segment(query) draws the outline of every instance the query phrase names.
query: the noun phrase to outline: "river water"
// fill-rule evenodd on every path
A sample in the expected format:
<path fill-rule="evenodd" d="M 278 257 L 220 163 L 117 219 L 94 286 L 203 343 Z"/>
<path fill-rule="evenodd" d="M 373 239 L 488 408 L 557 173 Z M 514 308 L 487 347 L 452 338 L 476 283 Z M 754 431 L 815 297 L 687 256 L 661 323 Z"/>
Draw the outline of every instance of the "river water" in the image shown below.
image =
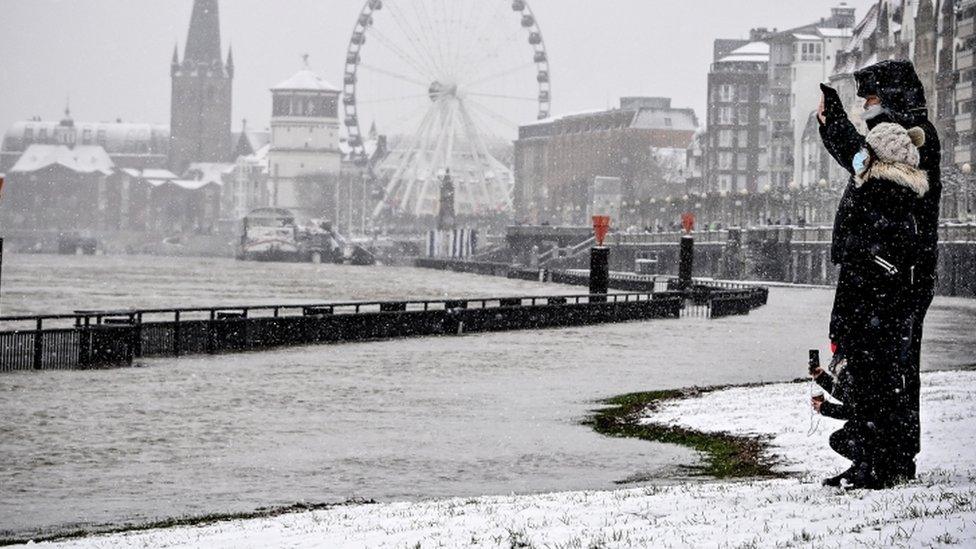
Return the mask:
<path fill-rule="evenodd" d="M 589 327 L 305 347 L 262 353 L 146 360 L 134 368 L 98 371 L 22 372 L 0 375 L 0 531 L 20 534 L 186 515 L 248 510 L 299 501 L 327 502 L 356 497 L 385 500 L 610 488 L 645 478 L 676 479 L 696 457 L 685 449 L 633 440 L 606 438 L 579 424 L 598 399 L 626 392 L 698 385 L 786 380 L 804 375 L 807 347 L 824 346 L 831 291 L 773 288 L 768 306 L 739 318 L 664 320 Z M 215 259 L 23 256 L 4 258 L 3 314 L 68 311 L 72 309 L 316 301 L 321 300 L 572 293 L 578 288 L 408 268 L 254 264 Z M 939 298 L 926 321 L 925 369 L 961 367 L 976 362 L 976 301 Z M 796 406 L 805 406 L 806 386 L 798 386 Z"/>

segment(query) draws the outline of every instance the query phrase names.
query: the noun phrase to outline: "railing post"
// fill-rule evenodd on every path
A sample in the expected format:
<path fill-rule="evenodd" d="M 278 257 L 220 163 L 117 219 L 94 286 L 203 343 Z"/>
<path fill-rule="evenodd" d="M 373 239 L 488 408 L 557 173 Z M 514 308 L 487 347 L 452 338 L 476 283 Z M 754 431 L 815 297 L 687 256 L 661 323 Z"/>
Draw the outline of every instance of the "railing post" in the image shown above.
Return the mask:
<path fill-rule="evenodd" d="M 214 354 L 216 347 L 216 328 L 215 323 L 216 313 L 214 309 L 210 309 L 210 316 L 207 329 L 207 354 Z"/>
<path fill-rule="evenodd" d="M 35 370 L 39 370 L 43 368 L 42 359 L 43 361 L 43 320 L 39 317 L 36 322 L 36 329 L 33 344 L 34 342 L 34 356 L 33 367 Z"/>
<path fill-rule="evenodd" d="M 173 352 L 174 356 L 180 356 L 182 344 L 181 337 L 181 326 L 180 311 L 175 311 L 173 334 Z"/>
<path fill-rule="evenodd" d="M 142 313 L 138 312 L 131 317 L 134 322 L 133 330 L 132 353 L 135 358 L 142 358 Z"/>
<path fill-rule="evenodd" d="M 90 318 L 86 316 L 82 324 L 80 316 L 77 322 L 77 327 L 80 331 L 79 336 L 79 352 L 78 363 L 80 367 L 86 367 L 90 366 L 91 360 L 91 341 Z"/>
<path fill-rule="evenodd" d="M 680 244 L 679 271 L 679 286 L 681 290 L 688 291 L 692 288 L 693 261 L 694 257 L 694 239 L 689 233 L 681 237 Z"/>

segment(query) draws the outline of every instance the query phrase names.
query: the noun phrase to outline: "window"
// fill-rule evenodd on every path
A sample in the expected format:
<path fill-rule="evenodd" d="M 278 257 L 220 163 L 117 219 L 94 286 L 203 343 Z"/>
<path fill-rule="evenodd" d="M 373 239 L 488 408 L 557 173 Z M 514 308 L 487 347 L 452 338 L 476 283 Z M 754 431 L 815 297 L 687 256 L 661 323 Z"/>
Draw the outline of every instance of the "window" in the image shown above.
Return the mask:
<path fill-rule="evenodd" d="M 718 124 L 732 124 L 733 114 L 733 109 L 730 107 L 719 107 L 717 111 Z"/>
<path fill-rule="evenodd" d="M 743 174 L 741 174 L 737 176 L 737 180 L 736 185 L 737 190 L 746 189 L 746 176 Z"/>
<path fill-rule="evenodd" d="M 799 61 L 805 62 L 814 61 L 822 61 L 823 49 L 822 43 L 818 42 L 799 42 L 795 44 L 794 49 L 796 55 Z"/>
<path fill-rule="evenodd" d="M 737 100 L 741 102 L 745 102 L 749 100 L 749 96 L 748 85 L 738 85 L 736 89 L 736 96 Z"/>
<path fill-rule="evenodd" d="M 733 156 L 731 152 L 720 152 L 718 156 L 719 164 L 719 169 L 732 169 Z"/>
<path fill-rule="evenodd" d="M 718 146 L 723 147 L 732 147 L 732 131 L 727 129 L 723 129 L 718 131 Z"/>
<path fill-rule="evenodd" d="M 749 122 L 749 110 L 750 110 L 748 105 L 739 105 L 736 110 L 737 120 L 738 125 L 747 125 Z"/>
<path fill-rule="evenodd" d="M 731 186 L 732 180 L 732 175 L 723 174 L 718 176 L 718 183 L 719 191 L 729 191 Z"/>
<path fill-rule="evenodd" d="M 47 132 L 46 128 L 41 127 L 43 128 L 39 128 L 38 135 L 38 140 L 44 142 L 47 138 Z"/>
<path fill-rule="evenodd" d="M 90 128 L 84 128 L 83 130 L 82 141 L 84 145 L 89 145 L 91 141 L 92 136 L 92 132 Z"/>
<path fill-rule="evenodd" d="M 25 129 L 24 134 L 24 138 L 25 142 L 29 143 L 33 140 L 34 134 L 33 127 L 29 127 Z"/>
<path fill-rule="evenodd" d="M 736 155 L 736 169 L 740 171 L 745 171 L 747 168 L 747 155 L 743 154 L 738 154 L 740 155 Z"/>
<path fill-rule="evenodd" d="M 744 129 L 740 129 L 738 132 L 738 148 L 744 148 L 748 146 L 748 130 Z"/>
<path fill-rule="evenodd" d="M 664 119 L 664 125 L 668 127 L 672 126 L 672 119 L 668 117 L 667 117 L 665 118 Z"/>
<path fill-rule="evenodd" d="M 106 130 L 100 128 L 97 132 L 97 144 L 104 147 L 107 143 L 107 139 Z"/>
<path fill-rule="evenodd" d="M 273 116 L 289 116 L 289 111 L 290 105 L 289 98 L 287 97 L 276 96 L 273 101 Z"/>
<path fill-rule="evenodd" d="M 719 101 L 728 102 L 734 101 L 734 87 L 729 84 L 724 84 L 719 86 Z"/>

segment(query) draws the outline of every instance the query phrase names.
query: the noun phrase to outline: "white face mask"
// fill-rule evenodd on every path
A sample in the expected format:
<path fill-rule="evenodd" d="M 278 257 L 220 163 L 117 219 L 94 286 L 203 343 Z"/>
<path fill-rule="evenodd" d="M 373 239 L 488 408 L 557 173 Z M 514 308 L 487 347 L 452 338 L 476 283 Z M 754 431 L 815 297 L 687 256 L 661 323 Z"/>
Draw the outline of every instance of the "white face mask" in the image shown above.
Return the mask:
<path fill-rule="evenodd" d="M 884 107 L 879 103 L 866 107 L 861 115 L 862 119 L 866 122 L 876 117 L 886 111 L 885 110 Z"/>

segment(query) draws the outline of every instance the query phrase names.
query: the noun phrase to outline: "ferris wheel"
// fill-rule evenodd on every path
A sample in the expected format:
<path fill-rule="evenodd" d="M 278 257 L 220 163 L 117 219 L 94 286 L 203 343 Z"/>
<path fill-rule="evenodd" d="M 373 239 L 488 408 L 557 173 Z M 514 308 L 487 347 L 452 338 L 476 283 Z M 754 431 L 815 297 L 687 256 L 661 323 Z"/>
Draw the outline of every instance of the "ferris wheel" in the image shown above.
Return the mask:
<path fill-rule="evenodd" d="M 374 171 L 386 190 L 373 213 L 374 220 L 389 219 L 410 220 L 437 215 L 442 177 L 449 171 L 455 187 L 455 209 L 459 218 L 478 218 L 504 215 L 511 212 L 513 183 L 511 142 L 517 137 L 518 126 L 549 117 L 551 100 L 549 61 L 539 24 L 525 0 L 368 0 L 359 14 L 347 50 L 343 84 L 344 125 L 354 154 L 365 156 L 368 141 L 377 132 L 387 136 L 389 153 Z"/>

